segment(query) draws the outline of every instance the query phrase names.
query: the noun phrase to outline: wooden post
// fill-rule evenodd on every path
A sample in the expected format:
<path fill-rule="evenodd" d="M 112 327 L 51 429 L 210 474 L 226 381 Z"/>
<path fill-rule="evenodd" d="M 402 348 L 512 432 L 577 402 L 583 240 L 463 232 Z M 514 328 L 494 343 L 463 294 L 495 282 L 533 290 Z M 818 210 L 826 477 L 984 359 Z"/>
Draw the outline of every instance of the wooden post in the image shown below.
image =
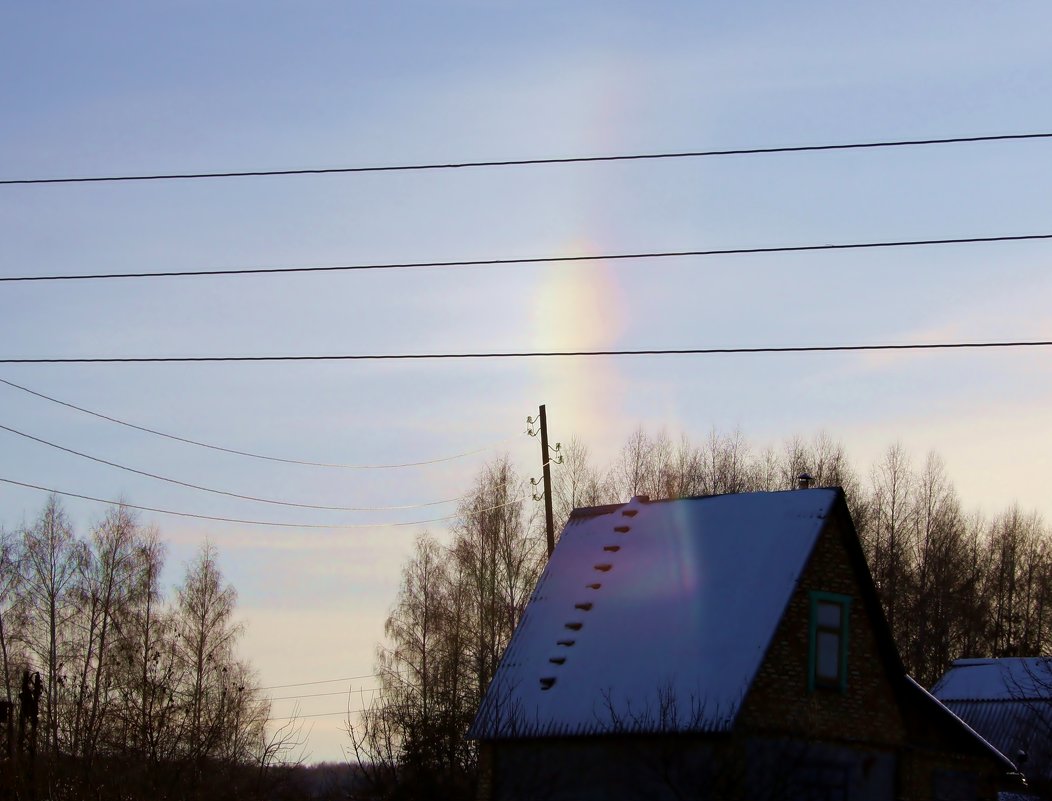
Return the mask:
<path fill-rule="evenodd" d="M 543 476 L 543 483 L 547 545 L 547 554 L 549 559 L 555 547 L 550 465 L 551 459 L 548 444 L 548 438 L 545 405 L 541 404 L 539 410 L 540 435 L 542 454 Z"/>

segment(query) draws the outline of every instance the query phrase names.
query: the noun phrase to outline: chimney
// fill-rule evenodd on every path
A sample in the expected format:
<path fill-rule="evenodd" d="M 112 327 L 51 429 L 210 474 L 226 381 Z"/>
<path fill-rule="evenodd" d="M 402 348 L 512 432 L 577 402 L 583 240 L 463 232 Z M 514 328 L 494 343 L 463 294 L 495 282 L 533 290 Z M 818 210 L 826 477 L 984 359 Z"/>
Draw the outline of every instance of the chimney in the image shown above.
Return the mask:
<path fill-rule="evenodd" d="M 814 479 L 812 475 L 806 471 L 801 473 L 797 477 L 797 489 L 808 489 L 813 485 Z"/>

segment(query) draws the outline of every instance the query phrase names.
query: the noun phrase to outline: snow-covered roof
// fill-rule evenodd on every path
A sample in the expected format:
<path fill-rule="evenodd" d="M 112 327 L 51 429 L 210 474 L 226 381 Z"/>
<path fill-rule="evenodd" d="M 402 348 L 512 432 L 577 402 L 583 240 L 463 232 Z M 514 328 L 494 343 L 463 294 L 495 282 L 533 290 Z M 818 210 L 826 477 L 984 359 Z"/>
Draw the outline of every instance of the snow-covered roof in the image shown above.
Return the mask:
<path fill-rule="evenodd" d="M 1006 755 L 1015 759 L 1023 752 L 1027 759 L 1018 765 L 1030 779 L 1052 779 L 1052 752 L 1047 735 L 1052 716 L 1052 661 L 1045 658 L 1024 658 L 972 659 L 957 659 L 932 689 L 932 694 L 981 736 Z"/>
<path fill-rule="evenodd" d="M 1052 700 L 1052 660 L 1035 657 L 1022 658 L 976 659 L 961 659 L 954 661 L 951 667 L 936 684 L 931 691 L 942 702 L 967 700 L 984 701 L 1012 701 L 1032 699 Z"/>
<path fill-rule="evenodd" d="M 543 573 L 484 700 L 469 736 L 487 738 L 631 731 L 721 731 L 729 728 L 755 675 L 839 490 L 814 489 L 783 492 L 738 494 L 648 503 L 641 499 L 572 517 Z"/>

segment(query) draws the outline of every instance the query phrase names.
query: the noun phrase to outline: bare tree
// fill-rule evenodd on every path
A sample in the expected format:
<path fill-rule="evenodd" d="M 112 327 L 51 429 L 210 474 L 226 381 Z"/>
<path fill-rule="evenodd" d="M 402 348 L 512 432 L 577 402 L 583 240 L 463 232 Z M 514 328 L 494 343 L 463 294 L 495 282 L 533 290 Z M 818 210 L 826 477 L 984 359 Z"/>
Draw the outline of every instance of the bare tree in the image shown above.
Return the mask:
<path fill-rule="evenodd" d="M 198 779 L 205 760 L 218 756 L 224 739 L 227 734 L 234 647 L 242 629 L 233 619 L 237 592 L 225 580 L 219 568 L 217 550 L 207 542 L 188 566 L 183 583 L 178 590 L 175 644 L 183 679 L 176 693 L 183 711 L 181 749 L 193 765 Z"/>
<path fill-rule="evenodd" d="M 1048 573 L 1048 548 L 1040 518 L 1035 514 L 1025 514 L 1017 507 L 1013 507 L 993 521 L 989 534 L 990 570 L 987 577 L 987 597 L 991 607 L 990 649 L 996 656 L 1038 654 L 1045 638 Z"/>
<path fill-rule="evenodd" d="M 887 450 L 883 459 L 873 470 L 872 483 L 873 524 L 867 550 L 873 578 L 882 598 L 890 627 L 897 642 L 904 642 L 903 630 L 907 623 L 908 607 L 907 598 L 910 567 L 911 539 L 914 529 L 913 519 L 914 507 L 912 501 L 914 479 L 905 450 L 897 444 Z"/>
<path fill-rule="evenodd" d="M 165 549 L 155 529 L 140 529 L 134 545 L 135 551 L 132 569 L 128 579 L 128 599 L 122 615 L 116 619 L 119 631 L 113 650 L 113 671 L 117 697 L 110 715 L 109 752 L 128 756 L 128 770 L 125 781 L 142 789 L 143 794 L 157 793 L 168 780 L 168 767 L 178 758 L 181 731 L 178 689 L 182 682 L 181 660 L 177 658 L 175 615 L 165 606 L 160 580 L 165 558 Z"/>
<path fill-rule="evenodd" d="M 450 790 L 461 788 L 474 766 L 470 745 L 462 738 L 478 695 L 465 649 L 465 622 L 450 554 L 426 533 L 416 540 L 413 556 L 403 569 L 399 595 L 385 626 L 388 645 L 378 648 L 377 665 L 382 695 L 362 712 L 357 723 L 347 720 L 352 749 L 362 772 L 378 798 L 392 794 L 396 786 L 421 790 L 428 786 Z"/>
<path fill-rule="evenodd" d="M 111 718 L 111 707 L 116 698 L 113 653 L 118 638 L 120 622 L 127 617 L 135 573 L 139 530 L 137 522 L 125 506 L 111 507 L 92 533 L 91 547 L 85 549 L 72 595 L 81 611 L 82 624 L 78 627 L 76 649 L 78 653 L 75 682 L 71 685 L 72 708 L 68 717 L 68 753 L 81 761 L 82 770 L 90 774 L 105 721 Z"/>
<path fill-rule="evenodd" d="M 624 499 L 646 494 L 653 481 L 655 471 L 654 456 L 654 443 L 641 425 L 631 435 L 621 450 L 617 460 L 610 471 L 612 486 L 617 497 Z"/>
<path fill-rule="evenodd" d="M 773 447 L 768 447 L 758 453 L 751 464 L 749 484 L 751 489 L 757 491 L 774 491 L 781 488 L 781 470 L 777 453 Z"/>
<path fill-rule="evenodd" d="M 474 672 L 480 693 L 488 686 L 501 656 L 522 613 L 539 572 L 544 551 L 542 539 L 533 527 L 521 501 L 525 494 L 522 480 L 516 474 L 508 459 L 504 457 L 486 466 L 477 478 L 473 491 L 461 502 L 453 529 L 452 557 L 457 563 L 457 576 L 469 598 L 465 622 L 472 634 L 468 649 L 475 665 Z"/>
<path fill-rule="evenodd" d="M 727 434 L 721 434 L 712 428 L 707 437 L 703 450 L 705 455 L 703 482 L 699 492 L 693 494 L 720 494 L 745 492 L 752 488 L 750 457 L 750 449 L 739 429 Z"/>
<path fill-rule="evenodd" d="M 258 768 L 257 777 L 257 785 L 259 794 L 264 797 L 272 797 L 266 794 L 272 792 L 279 786 L 286 784 L 290 774 L 290 769 L 297 768 L 302 765 L 306 757 L 306 748 L 309 738 L 309 730 L 305 731 L 303 721 L 300 717 L 298 703 L 290 717 L 274 722 L 269 720 L 270 708 L 268 702 L 265 707 L 260 707 L 261 712 L 265 712 L 265 725 L 253 732 L 257 738 L 253 751 L 253 757 Z"/>
<path fill-rule="evenodd" d="M 563 462 L 553 472 L 553 501 L 557 531 L 561 531 L 573 510 L 578 507 L 598 505 L 616 500 L 591 462 L 588 446 L 574 436 L 562 449 Z"/>
<path fill-rule="evenodd" d="M 25 624 L 23 604 L 20 603 L 21 586 L 20 565 L 21 555 L 17 538 L 12 534 L 0 531 L 0 668 L 2 668 L 3 692 L 7 702 L 12 703 L 14 683 L 24 660 L 18 658 L 17 651 L 22 649 L 17 640 Z"/>
<path fill-rule="evenodd" d="M 946 669 L 955 650 L 953 621 L 961 610 L 956 602 L 965 574 L 966 553 L 963 518 L 955 492 L 946 477 L 941 459 L 936 454 L 929 454 L 923 470 L 914 484 L 913 533 L 911 537 L 913 573 L 911 607 L 905 634 L 907 639 L 899 645 L 906 653 L 911 672 L 924 686 L 931 686 Z"/>
<path fill-rule="evenodd" d="M 405 565 L 398 597 L 385 626 L 386 643 L 377 650 L 377 671 L 383 692 L 355 721 L 348 719 L 351 751 L 378 798 L 395 792 L 463 796 L 470 793 L 477 765 L 477 748 L 463 737 L 521 615 L 537 577 L 545 551 L 540 531 L 523 507 L 524 486 L 505 457 L 486 466 L 478 476 L 472 492 L 462 501 L 450 544 L 444 547 L 426 534 L 417 540 L 412 557 Z"/>
<path fill-rule="evenodd" d="M 32 656 L 42 668 L 45 696 L 43 727 L 45 735 L 45 752 L 53 756 L 59 753 L 59 711 L 60 691 L 66 680 L 64 669 L 72 663 L 73 655 L 69 625 L 78 612 L 71 595 L 86 552 L 84 545 L 76 539 L 69 521 L 56 496 L 51 495 L 35 525 L 23 531 L 22 574 L 28 620 L 27 643 Z"/>

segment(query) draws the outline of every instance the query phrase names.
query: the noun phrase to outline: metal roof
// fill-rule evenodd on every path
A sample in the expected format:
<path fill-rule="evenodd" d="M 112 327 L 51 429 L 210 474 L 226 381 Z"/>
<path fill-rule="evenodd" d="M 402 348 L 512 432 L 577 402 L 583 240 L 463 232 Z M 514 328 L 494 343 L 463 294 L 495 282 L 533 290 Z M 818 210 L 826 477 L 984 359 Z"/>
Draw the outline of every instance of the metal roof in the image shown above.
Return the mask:
<path fill-rule="evenodd" d="M 1043 658 L 1005 658 L 1001 659 L 958 659 L 931 691 L 947 707 L 1002 753 L 1016 761 L 1023 773 L 1031 780 L 1052 778 L 1052 746 L 1049 742 L 1052 731 L 1052 675 L 1049 671 L 1049 661 Z M 1020 752 L 1027 754 L 1024 762 L 1018 759 Z"/>
<path fill-rule="evenodd" d="M 1006 658 L 979 658 L 957 659 L 932 689 L 933 694 L 941 700 L 987 700 L 1052 699 L 1052 661 L 1043 657 L 1010 657 Z"/>
<path fill-rule="evenodd" d="M 1019 768 L 1029 779 L 1042 778 L 1052 778 L 1052 750 L 1048 745 L 1050 709 L 1039 711 L 1034 709 L 1032 702 L 997 700 L 991 701 L 953 700 L 942 702 L 982 737 L 1001 752 L 1016 762 Z M 1026 760 L 1019 760 L 1020 751 L 1026 754 Z"/>
<path fill-rule="evenodd" d="M 627 504 L 575 515 L 569 522 L 537 586 L 481 706 L 469 737 L 490 738 L 620 732 L 722 731 L 730 728 L 840 490 L 812 489 L 783 492 L 736 494 L 650 503 L 638 497 Z"/>

